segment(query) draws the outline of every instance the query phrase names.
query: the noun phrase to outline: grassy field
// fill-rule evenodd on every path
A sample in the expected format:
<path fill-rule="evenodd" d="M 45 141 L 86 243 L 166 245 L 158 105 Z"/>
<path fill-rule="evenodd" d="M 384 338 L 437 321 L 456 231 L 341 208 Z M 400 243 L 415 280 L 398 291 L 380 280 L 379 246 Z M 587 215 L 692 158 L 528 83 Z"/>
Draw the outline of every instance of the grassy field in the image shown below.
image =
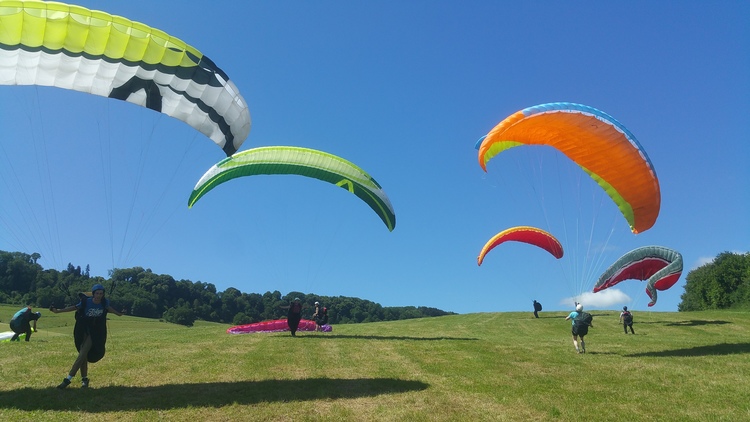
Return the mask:
<path fill-rule="evenodd" d="M 0 342 L 0 420 L 213 420 L 492 421 L 577 421 L 727 421 L 750 420 L 750 313 L 731 312 L 669 313 L 635 312 L 635 335 L 623 335 L 616 311 L 594 311 L 594 328 L 589 331 L 586 355 L 575 354 L 564 313 L 542 312 L 537 320 L 529 313 L 482 313 L 383 323 L 336 325 L 332 333 L 301 333 L 294 339 L 287 333 L 239 335 L 226 335 L 227 325 L 199 322 L 191 328 L 129 316 L 110 316 L 106 357 L 90 367 L 91 389 L 81 390 L 78 376 L 67 390 L 56 389 L 76 356 L 72 339 L 73 313 L 53 314 L 45 310 L 31 342 Z M 9 330 L 7 323 L 19 306 L 0 305 L 0 332 Z"/>

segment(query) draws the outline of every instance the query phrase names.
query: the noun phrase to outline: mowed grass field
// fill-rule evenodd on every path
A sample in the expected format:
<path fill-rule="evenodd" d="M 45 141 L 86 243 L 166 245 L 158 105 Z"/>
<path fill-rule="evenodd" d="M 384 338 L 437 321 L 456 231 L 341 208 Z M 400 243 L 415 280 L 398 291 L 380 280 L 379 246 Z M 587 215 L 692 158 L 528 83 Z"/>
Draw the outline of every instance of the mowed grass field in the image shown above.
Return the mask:
<path fill-rule="evenodd" d="M 482 313 L 382 323 L 336 325 L 331 333 L 301 333 L 294 339 L 289 333 L 226 335 L 227 325 L 199 322 L 190 328 L 142 318 L 110 315 L 107 353 L 103 360 L 90 366 L 91 389 L 80 389 L 80 376 L 64 391 L 55 388 L 66 374 L 76 355 L 72 337 L 74 313 L 54 314 L 41 309 L 43 315 L 30 342 L 0 343 L 0 421 L 53 420 L 207 420 L 496 421 L 731 421 L 750 420 L 750 313 L 736 312 L 659 313 L 634 312 L 636 335 L 625 335 L 618 321 L 619 311 L 593 311 L 594 325 L 587 337 L 587 354 L 575 354 L 565 312 L 541 312 L 539 320 L 527 313 Z M 0 305 L 0 331 L 9 331 L 8 322 L 19 306 Z"/>

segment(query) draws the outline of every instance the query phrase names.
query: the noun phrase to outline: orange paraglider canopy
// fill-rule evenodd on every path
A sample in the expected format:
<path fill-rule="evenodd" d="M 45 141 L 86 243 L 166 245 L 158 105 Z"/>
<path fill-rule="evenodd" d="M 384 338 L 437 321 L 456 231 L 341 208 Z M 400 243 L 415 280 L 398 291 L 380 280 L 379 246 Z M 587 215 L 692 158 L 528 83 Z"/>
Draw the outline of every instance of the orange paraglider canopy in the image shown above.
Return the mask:
<path fill-rule="evenodd" d="M 594 108 L 583 105 L 570 103 L 551 103 L 528 108 L 517 112 L 502 121 L 485 136 L 479 147 L 478 157 L 480 166 L 486 171 L 486 165 L 493 157 L 510 148 L 525 145 L 541 145 L 553 147 L 575 162 L 601 186 L 616 204 L 628 222 L 633 233 L 643 232 L 654 225 L 660 211 L 660 187 L 654 168 L 647 155 L 634 136 L 622 125 L 609 115 Z"/>

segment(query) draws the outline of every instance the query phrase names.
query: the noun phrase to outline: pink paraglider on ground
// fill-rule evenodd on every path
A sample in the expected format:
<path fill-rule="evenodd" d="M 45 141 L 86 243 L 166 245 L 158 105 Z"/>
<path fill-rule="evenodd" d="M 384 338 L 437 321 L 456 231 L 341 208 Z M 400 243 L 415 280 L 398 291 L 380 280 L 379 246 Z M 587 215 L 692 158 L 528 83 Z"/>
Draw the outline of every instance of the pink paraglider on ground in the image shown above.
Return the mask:
<path fill-rule="evenodd" d="M 230 327 L 227 331 L 228 334 L 266 333 L 290 331 L 286 319 L 281 319 L 279 320 L 272 320 L 249 324 Z M 316 325 L 314 321 L 302 319 L 299 324 L 298 331 L 316 331 Z M 327 324 L 321 326 L 322 332 L 328 332 L 332 331 L 332 327 Z"/>

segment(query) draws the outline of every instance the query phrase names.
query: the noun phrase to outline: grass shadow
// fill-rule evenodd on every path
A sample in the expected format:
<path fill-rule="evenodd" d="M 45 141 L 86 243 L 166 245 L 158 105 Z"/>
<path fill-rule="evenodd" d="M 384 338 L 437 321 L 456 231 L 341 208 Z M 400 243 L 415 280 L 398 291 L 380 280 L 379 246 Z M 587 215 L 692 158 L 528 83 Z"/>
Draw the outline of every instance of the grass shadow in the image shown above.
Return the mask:
<path fill-rule="evenodd" d="M 299 335 L 295 338 L 319 339 L 324 338 L 353 339 L 382 340 L 405 340 L 428 341 L 450 340 L 469 341 L 476 341 L 480 339 L 476 338 L 454 337 L 441 336 L 435 337 L 396 336 L 365 335 L 329 334 L 323 334 L 319 335 Z"/>
<path fill-rule="evenodd" d="M 385 378 L 343 379 L 317 378 L 298 380 L 276 380 L 174 384 L 141 387 L 123 386 L 110 386 L 85 390 L 73 385 L 64 390 L 59 390 L 52 386 L 45 388 L 26 388 L 0 393 L 0 409 L 15 409 L 27 411 L 79 411 L 92 413 L 105 412 L 149 410 L 167 410 L 179 408 L 198 407 L 216 408 L 233 404 L 252 405 L 258 403 L 347 399 L 426 390 L 428 386 L 425 382 Z"/>
<path fill-rule="evenodd" d="M 750 353 L 750 343 L 721 343 L 716 345 L 698 346 L 696 347 L 654 352 L 647 352 L 623 355 L 626 357 L 687 357 L 719 355 L 742 354 Z"/>
<path fill-rule="evenodd" d="M 539 319 L 546 318 L 559 319 L 563 318 L 562 319 L 566 318 L 569 314 L 571 312 L 567 312 L 564 314 L 552 315 L 550 311 L 550 314 L 544 315 L 540 313 Z M 615 313 L 601 313 L 589 312 L 593 317 L 598 317 L 618 315 Z M 536 319 L 532 315 L 532 319 Z"/>
<path fill-rule="evenodd" d="M 638 320 L 634 322 L 637 324 L 642 324 L 646 325 L 650 324 L 654 325 L 673 326 L 694 326 L 715 325 L 719 325 L 730 324 L 733 322 L 721 320 L 690 320 L 670 322 L 662 321 L 646 321 Z"/>
<path fill-rule="evenodd" d="M 667 323 L 664 325 L 669 326 L 693 326 L 714 325 L 720 325 L 729 324 L 732 322 L 720 320 L 689 320 L 687 321 L 682 321 Z"/>

